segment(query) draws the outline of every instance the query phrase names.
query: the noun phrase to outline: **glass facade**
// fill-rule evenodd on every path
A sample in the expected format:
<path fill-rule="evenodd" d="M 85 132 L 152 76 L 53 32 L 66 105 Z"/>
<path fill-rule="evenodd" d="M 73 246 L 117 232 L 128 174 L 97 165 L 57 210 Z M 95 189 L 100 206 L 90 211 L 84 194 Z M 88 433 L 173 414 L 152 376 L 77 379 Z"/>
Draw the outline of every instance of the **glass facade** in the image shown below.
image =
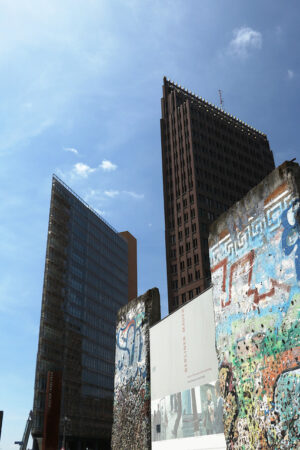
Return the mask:
<path fill-rule="evenodd" d="M 128 246 L 126 241 L 54 175 L 52 184 L 52 188 L 42 306 L 35 386 L 33 437 L 42 437 L 46 394 L 46 381 L 48 371 L 59 371 L 62 375 L 62 396 L 60 416 L 60 434 L 65 433 L 69 442 L 69 448 L 78 448 L 78 442 L 90 439 L 100 447 L 100 439 L 110 439 L 112 412 L 115 338 L 115 323 L 117 311 L 128 302 Z M 64 417 L 69 418 L 65 424 Z"/>

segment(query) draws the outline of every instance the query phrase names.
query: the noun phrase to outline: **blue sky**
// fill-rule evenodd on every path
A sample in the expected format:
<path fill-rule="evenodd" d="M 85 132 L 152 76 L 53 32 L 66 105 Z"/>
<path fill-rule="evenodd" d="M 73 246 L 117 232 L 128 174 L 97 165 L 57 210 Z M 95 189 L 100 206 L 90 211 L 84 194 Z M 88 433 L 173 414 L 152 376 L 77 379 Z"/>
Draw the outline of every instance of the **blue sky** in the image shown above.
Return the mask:
<path fill-rule="evenodd" d="M 300 39 L 299 18 L 300 6 L 298 0 L 283 1 L 197 0 L 69 0 L 0 0 L 0 86 L 1 92 L 0 115 L 0 269 L 0 353 L 1 357 L 0 390 L 0 408 L 5 410 L 0 450 L 12 449 L 14 440 L 21 439 L 28 413 L 32 407 L 35 364 L 37 347 L 52 172 L 60 177 L 119 231 L 128 230 L 138 239 L 139 294 L 154 286 L 160 288 L 163 316 L 167 311 L 167 305 L 160 137 L 160 104 L 162 79 L 164 75 L 215 104 L 219 104 L 218 89 L 222 89 L 225 107 L 227 111 L 267 134 L 278 166 L 285 159 L 299 158 L 298 130 L 299 126 Z"/>

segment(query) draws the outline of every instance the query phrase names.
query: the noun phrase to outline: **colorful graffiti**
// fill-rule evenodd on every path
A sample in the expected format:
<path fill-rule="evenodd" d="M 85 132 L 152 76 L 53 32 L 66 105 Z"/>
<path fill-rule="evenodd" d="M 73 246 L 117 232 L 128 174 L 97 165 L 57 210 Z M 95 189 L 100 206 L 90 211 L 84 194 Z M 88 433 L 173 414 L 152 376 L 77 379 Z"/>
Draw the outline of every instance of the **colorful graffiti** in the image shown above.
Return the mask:
<path fill-rule="evenodd" d="M 150 388 L 150 354 L 149 329 L 152 324 L 160 319 L 159 293 L 157 289 L 152 289 L 142 296 L 132 301 L 119 311 L 116 332 L 115 381 L 114 392 L 114 416 L 112 436 L 112 449 L 133 449 L 150 448 L 151 444 Z"/>
<path fill-rule="evenodd" d="M 116 335 L 116 356 L 115 379 L 118 384 L 127 382 L 135 379 L 138 375 L 145 379 L 146 375 L 146 368 L 145 349 L 144 342 L 145 338 L 144 334 L 143 325 L 145 318 L 145 309 L 143 304 L 139 304 L 137 308 L 136 315 L 131 318 L 130 315 L 124 327 L 119 326 Z"/>
<path fill-rule="evenodd" d="M 300 334 L 299 315 L 300 293 L 300 203 L 297 194 L 287 181 L 287 177 L 273 192 L 265 192 L 263 205 L 261 199 L 261 189 L 254 190 L 226 216 L 221 218 L 211 232 L 210 241 L 210 256 L 213 287 L 213 296 L 216 324 L 216 344 L 219 363 L 219 380 L 224 402 L 224 413 L 223 417 L 226 441 L 228 449 L 295 449 L 300 447 L 299 402 L 300 394 Z"/>

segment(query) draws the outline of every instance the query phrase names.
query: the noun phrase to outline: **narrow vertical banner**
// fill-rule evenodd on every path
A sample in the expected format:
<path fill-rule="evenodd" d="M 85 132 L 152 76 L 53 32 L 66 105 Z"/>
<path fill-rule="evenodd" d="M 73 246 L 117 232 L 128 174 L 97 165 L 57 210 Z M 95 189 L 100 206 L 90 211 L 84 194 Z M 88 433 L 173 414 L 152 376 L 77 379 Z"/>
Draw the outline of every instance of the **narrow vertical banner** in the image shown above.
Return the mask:
<path fill-rule="evenodd" d="M 137 450 L 151 448 L 151 424 L 150 401 L 150 341 L 149 334 L 150 326 L 160 320 L 160 299 L 158 289 L 154 288 L 148 291 L 119 310 L 116 329 L 115 383 L 114 388 L 114 414 L 112 436 L 112 450 L 128 449 Z"/>
<path fill-rule="evenodd" d="M 59 441 L 59 433 L 60 411 L 61 398 L 62 376 L 60 372 L 49 371 L 47 375 L 46 401 L 45 408 L 43 439 L 42 450 L 57 450 Z"/>
<path fill-rule="evenodd" d="M 300 338 L 299 334 L 300 302 L 300 169 L 298 163 L 286 162 L 275 170 L 210 227 L 209 248 L 213 287 L 213 298 L 216 326 L 216 345 L 219 364 L 219 384 L 224 402 L 224 425 L 227 447 L 231 449 L 299 449 L 300 423 L 299 419 L 300 399 Z"/>

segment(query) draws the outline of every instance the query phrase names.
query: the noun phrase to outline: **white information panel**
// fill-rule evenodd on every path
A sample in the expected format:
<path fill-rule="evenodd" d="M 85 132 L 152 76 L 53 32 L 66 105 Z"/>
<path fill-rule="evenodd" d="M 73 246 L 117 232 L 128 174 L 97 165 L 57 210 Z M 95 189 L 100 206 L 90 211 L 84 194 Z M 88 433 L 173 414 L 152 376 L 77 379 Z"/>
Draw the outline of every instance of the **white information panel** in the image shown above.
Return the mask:
<path fill-rule="evenodd" d="M 212 290 L 209 289 L 150 329 L 151 383 L 152 446 L 152 450 L 177 449 L 191 450 L 202 449 L 226 449 L 222 419 L 222 401 L 217 380 L 218 374 L 217 358 L 215 348 L 215 337 L 214 316 L 212 298 Z"/>

